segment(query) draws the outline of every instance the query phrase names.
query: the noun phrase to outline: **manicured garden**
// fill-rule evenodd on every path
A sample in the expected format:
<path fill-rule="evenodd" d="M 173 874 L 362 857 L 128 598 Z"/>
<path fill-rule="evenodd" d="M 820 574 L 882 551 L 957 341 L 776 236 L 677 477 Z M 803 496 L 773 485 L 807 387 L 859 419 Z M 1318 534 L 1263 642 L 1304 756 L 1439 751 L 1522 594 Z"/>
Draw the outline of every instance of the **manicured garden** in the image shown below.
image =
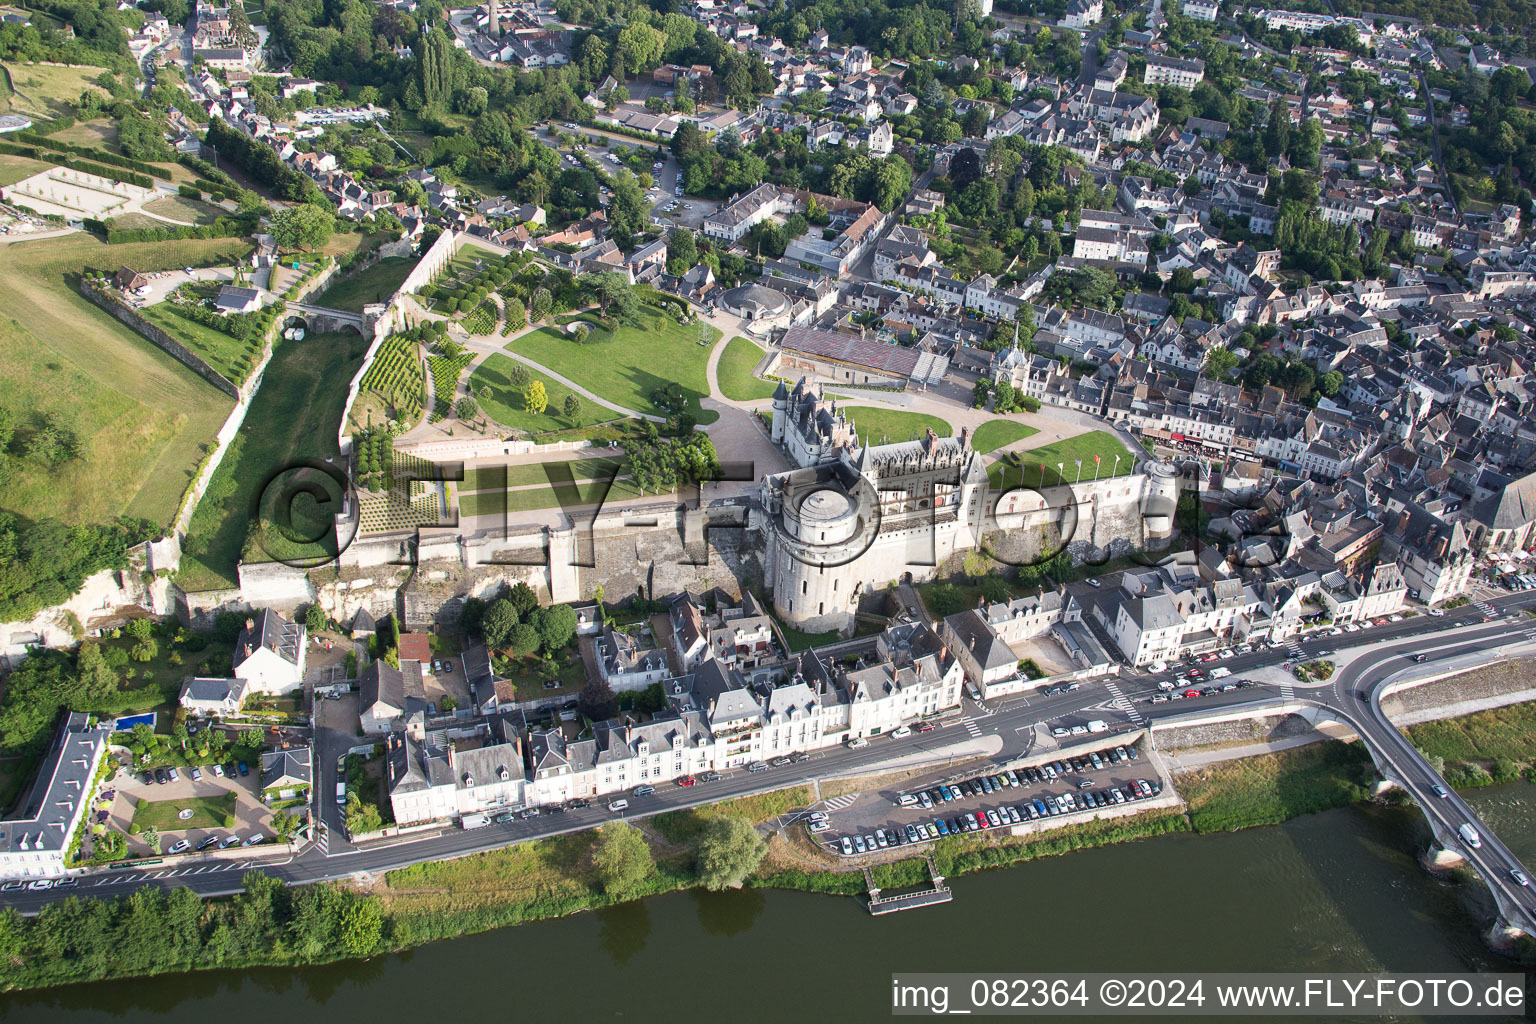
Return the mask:
<path fill-rule="evenodd" d="M 767 381 L 752 376 L 752 372 L 765 355 L 765 351 L 754 342 L 744 337 L 735 337 L 730 340 L 719 359 L 717 367 L 717 378 L 721 392 L 725 397 L 734 401 L 748 401 L 771 398 L 778 385 L 777 381 Z"/>
<path fill-rule="evenodd" d="M 1003 419 L 993 419 L 983 424 L 975 430 L 972 440 L 972 448 L 983 455 L 1032 436 L 1040 431 L 1036 428 L 1013 420 Z"/>
<path fill-rule="evenodd" d="M 162 302 L 139 309 L 140 314 L 197 355 L 223 376 L 238 386 L 250 375 L 247 369 L 249 356 L 260 351 L 259 342 L 241 341 L 227 333 L 181 315 L 173 308 L 171 302 Z"/>
<path fill-rule="evenodd" d="M 508 347 L 613 403 L 636 412 L 665 417 L 672 411 L 656 403 L 657 394 L 672 382 L 680 386 L 686 408 L 700 425 L 713 422 L 718 414 L 703 410 L 698 401 L 707 395 L 706 364 L 710 346 L 718 340 L 719 331 L 704 324 L 706 344 L 700 345 L 700 325 L 680 326 L 670 317 L 643 307 L 644 323 L 638 326 L 619 326 L 613 331 L 594 329 L 585 343 L 579 343 L 559 329 L 548 327 L 530 332 L 512 341 Z"/>
<path fill-rule="evenodd" d="M 989 477 L 993 487 L 1000 490 L 1020 486 L 1049 486 L 1081 480 L 1103 479 L 1132 473 L 1136 465 L 1135 458 L 1116 436 L 1106 431 L 1092 431 L 1024 452 L 1014 459 L 1000 460 L 989 467 Z M 1096 468 L 1093 458 L 1096 454 L 1101 460 Z M 1081 460 L 1082 465 L 1080 474 L 1075 460 Z"/>
<path fill-rule="evenodd" d="M 220 796 L 194 796 L 158 801 L 138 801 L 129 828 L 130 833 L 140 833 L 151 827 L 160 833 L 198 829 L 229 827 L 226 822 L 233 817 L 238 801 L 237 792 L 230 790 Z M 190 817 L 182 818 L 182 812 L 192 811 Z"/>
<path fill-rule="evenodd" d="M 876 444 L 900 442 L 923 437 L 929 428 L 941 437 L 949 436 L 952 432 L 949 424 L 941 418 L 930 415 L 876 407 L 846 406 L 839 408 L 855 425 L 861 442 Z"/>
<path fill-rule="evenodd" d="M 527 411 L 523 390 L 514 381 L 515 368 L 523 364 L 497 352 L 471 371 L 468 387 L 485 415 L 505 427 L 537 433 L 605 422 L 620 418 L 620 414 L 578 394 L 580 405 L 574 420 L 564 414 L 564 404 L 572 389 L 543 373 L 526 367 L 530 380 L 544 384 L 547 405 L 541 413 Z"/>

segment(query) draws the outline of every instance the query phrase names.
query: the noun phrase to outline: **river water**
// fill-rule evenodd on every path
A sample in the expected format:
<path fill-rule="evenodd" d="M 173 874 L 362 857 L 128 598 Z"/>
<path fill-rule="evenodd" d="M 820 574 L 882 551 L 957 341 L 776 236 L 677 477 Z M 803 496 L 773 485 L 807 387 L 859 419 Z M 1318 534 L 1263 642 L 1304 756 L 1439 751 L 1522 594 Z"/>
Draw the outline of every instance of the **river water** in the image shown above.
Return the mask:
<path fill-rule="evenodd" d="M 775 891 L 674 894 L 595 913 L 457 939 L 370 961 L 300 969 L 211 972 L 85 986 L 5 997 L 0 1004 L 3 1019 L 78 1024 L 164 1019 L 240 1024 L 547 1019 L 838 1021 L 886 1019 L 893 971 L 1210 970 L 1225 971 L 1450 971 L 1519 969 L 1486 949 L 1481 937 L 1492 903 L 1480 887 L 1438 883 L 1415 863 L 1430 834 L 1416 809 L 1360 807 L 1305 816 L 1279 826 L 1211 836 L 1167 836 L 955 878 L 953 903 L 874 919 L 854 899 Z M 1536 787 L 1519 783 L 1475 792 L 1470 801 L 1525 863 L 1536 865 Z"/>

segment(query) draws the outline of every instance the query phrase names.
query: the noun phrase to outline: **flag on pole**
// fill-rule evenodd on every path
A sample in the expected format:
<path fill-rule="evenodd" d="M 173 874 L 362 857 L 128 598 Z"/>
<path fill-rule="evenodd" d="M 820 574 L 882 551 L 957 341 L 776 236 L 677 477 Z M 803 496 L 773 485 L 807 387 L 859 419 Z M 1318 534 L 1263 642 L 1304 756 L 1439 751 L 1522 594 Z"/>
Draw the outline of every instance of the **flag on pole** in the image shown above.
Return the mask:
<path fill-rule="evenodd" d="M 1093 458 L 1095 463 L 1097 464 L 1101 461 L 1100 456 L 1096 455 Z"/>

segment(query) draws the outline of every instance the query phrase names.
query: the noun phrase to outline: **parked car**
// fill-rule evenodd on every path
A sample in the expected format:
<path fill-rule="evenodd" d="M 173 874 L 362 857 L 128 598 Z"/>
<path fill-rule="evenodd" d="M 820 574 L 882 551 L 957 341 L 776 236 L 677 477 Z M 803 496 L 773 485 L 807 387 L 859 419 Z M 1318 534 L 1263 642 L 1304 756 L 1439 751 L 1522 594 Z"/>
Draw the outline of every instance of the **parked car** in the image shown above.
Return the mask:
<path fill-rule="evenodd" d="M 198 844 L 196 848 L 198 851 L 202 851 L 210 847 L 220 841 L 218 835 L 209 835 Z"/>
<path fill-rule="evenodd" d="M 916 732 L 923 733 L 933 731 L 937 728 L 932 722 L 922 722 L 916 728 Z"/>
<path fill-rule="evenodd" d="M 692 774 L 676 779 L 676 785 L 680 787 L 690 787 L 697 784 L 697 780 Z"/>
<path fill-rule="evenodd" d="M 232 834 L 221 841 L 218 848 L 222 850 L 240 843 L 239 837 Z"/>
<path fill-rule="evenodd" d="M 199 767 L 194 766 L 189 769 L 189 775 L 193 781 L 200 781 L 203 776 Z"/>
<path fill-rule="evenodd" d="M 266 840 L 264 833 L 258 832 L 243 841 L 242 846 L 247 847 L 258 845 Z"/>
<path fill-rule="evenodd" d="M 175 843 L 165 851 L 169 854 L 178 854 L 183 852 L 190 848 L 189 841 L 182 839 Z"/>
<path fill-rule="evenodd" d="M 243 761 L 238 763 L 238 772 L 241 777 L 246 777 L 249 773 L 249 769 L 247 763 Z"/>
<path fill-rule="evenodd" d="M 651 795 L 656 792 L 655 787 L 650 785 L 643 785 L 636 787 L 633 791 L 633 795 L 639 797 Z"/>

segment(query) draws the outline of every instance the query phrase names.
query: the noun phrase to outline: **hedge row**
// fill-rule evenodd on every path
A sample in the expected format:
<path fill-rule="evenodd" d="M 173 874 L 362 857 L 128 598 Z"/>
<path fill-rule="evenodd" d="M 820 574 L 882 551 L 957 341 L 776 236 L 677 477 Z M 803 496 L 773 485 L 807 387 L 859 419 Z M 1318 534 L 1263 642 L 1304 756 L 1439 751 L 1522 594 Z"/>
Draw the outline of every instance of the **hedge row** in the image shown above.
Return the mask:
<path fill-rule="evenodd" d="M 254 224 L 248 220 L 220 217 L 213 224 L 196 226 L 169 226 L 162 228 L 119 229 L 112 226 L 112 222 L 85 220 L 85 227 L 102 238 L 109 244 L 117 244 L 197 239 L 242 238 L 254 231 Z"/>
<path fill-rule="evenodd" d="M 15 137 L 23 142 L 36 144 L 46 149 L 65 152 L 112 166 L 120 167 L 150 176 L 156 175 L 158 169 L 150 164 L 109 152 L 100 148 L 52 141 L 45 137 L 29 131 L 16 132 Z"/>
<path fill-rule="evenodd" d="M 24 146 L 0 141 L 0 154 L 15 155 L 50 163 L 86 173 L 133 184 L 143 188 L 154 188 L 153 179 L 148 176 L 74 159 L 65 154 L 41 149 L 35 146 Z"/>

